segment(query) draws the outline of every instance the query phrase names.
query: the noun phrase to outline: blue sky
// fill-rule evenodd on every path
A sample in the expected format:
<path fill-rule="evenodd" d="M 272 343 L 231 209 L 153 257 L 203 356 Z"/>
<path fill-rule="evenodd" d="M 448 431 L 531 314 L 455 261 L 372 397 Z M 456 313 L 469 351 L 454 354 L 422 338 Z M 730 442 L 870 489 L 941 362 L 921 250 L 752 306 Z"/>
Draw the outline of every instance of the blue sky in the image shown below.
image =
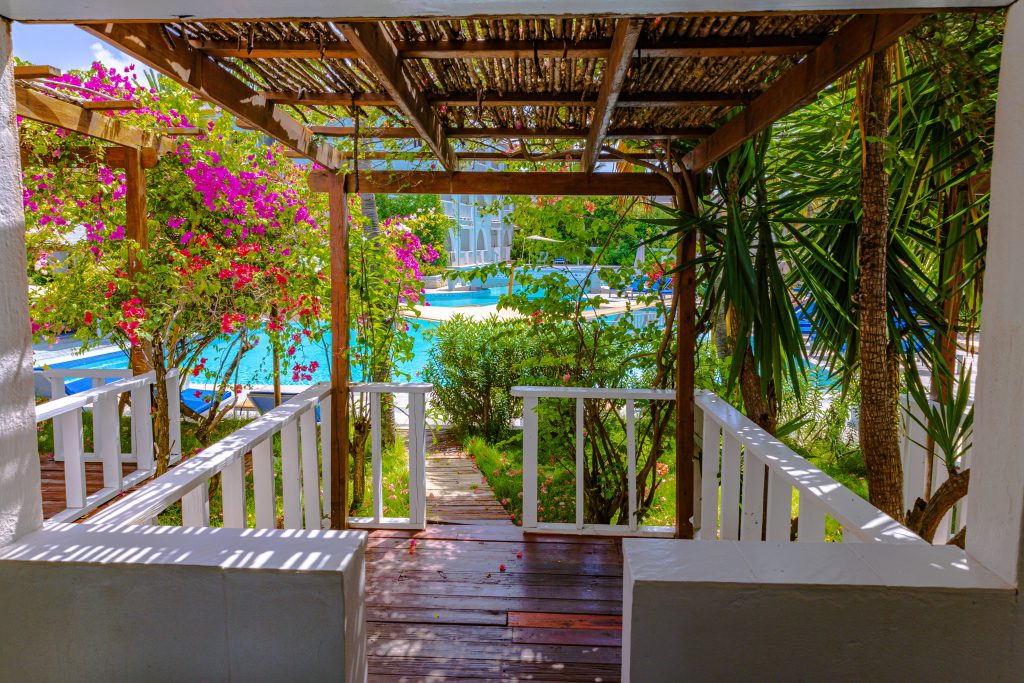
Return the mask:
<path fill-rule="evenodd" d="M 12 40 L 15 56 L 37 64 L 47 64 L 63 70 L 89 68 L 94 60 L 99 60 L 109 67 L 123 68 L 134 62 L 138 71 L 144 69 L 143 65 L 128 57 L 123 53 L 73 25 L 50 25 L 14 23 L 12 29 Z M 139 71 L 140 80 L 144 80 L 143 74 Z"/>

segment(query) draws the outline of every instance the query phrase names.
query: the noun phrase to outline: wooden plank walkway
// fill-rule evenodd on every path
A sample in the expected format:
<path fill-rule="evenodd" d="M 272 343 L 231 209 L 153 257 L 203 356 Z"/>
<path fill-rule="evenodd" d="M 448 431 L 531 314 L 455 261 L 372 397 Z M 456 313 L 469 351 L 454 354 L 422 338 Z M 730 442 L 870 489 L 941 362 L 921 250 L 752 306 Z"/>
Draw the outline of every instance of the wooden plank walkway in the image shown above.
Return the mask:
<path fill-rule="evenodd" d="M 437 444 L 431 448 L 427 456 L 426 469 L 427 491 L 427 517 L 430 523 L 455 524 L 474 524 L 478 523 L 512 525 L 509 515 L 494 494 L 471 456 L 464 452 L 461 445 L 449 436 L 442 434 Z"/>
<path fill-rule="evenodd" d="M 617 539 L 574 536 L 528 535 L 515 526 L 479 525 L 438 525 L 421 532 L 382 530 L 371 532 L 367 556 L 366 605 L 370 680 L 383 682 L 463 680 L 486 681 L 618 681 L 620 676 L 621 648 L 622 580 L 621 542 Z"/>

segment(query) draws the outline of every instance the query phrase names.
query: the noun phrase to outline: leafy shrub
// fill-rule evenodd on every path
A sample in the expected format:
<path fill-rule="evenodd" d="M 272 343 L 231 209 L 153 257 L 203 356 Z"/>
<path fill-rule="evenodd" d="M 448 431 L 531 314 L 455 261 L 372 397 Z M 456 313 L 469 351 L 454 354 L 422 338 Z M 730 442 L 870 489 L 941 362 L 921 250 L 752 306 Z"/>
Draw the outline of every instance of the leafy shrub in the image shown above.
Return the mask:
<path fill-rule="evenodd" d="M 450 320 L 442 323 L 432 332 L 434 341 L 422 374 L 425 380 L 434 385 L 433 403 L 446 417 L 450 425 L 459 436 L 481 436 L 490 441 L 498 441 L 508 434 L 519 404 L 510 394 L 511 387 L 520 382 L 519 366 L 530 353 L 530 346 L 523 321 L 501 320 L 495 316 L 476 322 L 459 315 Z"/>

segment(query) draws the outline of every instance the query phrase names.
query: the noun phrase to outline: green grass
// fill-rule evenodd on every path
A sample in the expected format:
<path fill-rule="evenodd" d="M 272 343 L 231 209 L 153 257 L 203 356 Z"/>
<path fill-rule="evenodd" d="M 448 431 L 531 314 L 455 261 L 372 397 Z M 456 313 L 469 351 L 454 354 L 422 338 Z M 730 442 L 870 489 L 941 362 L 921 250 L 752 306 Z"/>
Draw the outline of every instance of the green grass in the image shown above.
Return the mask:
<path fill-rule="evenodd" d="M 465 450 L 472 456 L 494 493 L 516 524 L 522 524 L 522 497 L 523 491 L 521 446 L 514 443 L 490 444 L 479 438 L 470 438 L 465 441 Z M 575 518 L 575 476 L 551 461 L 538 464 L 538 522 L 572 522 Z M 643 518 L 642 523 L 648 525 L 673 525 L 675 518 L 675 482 L 674 453 L 668 453 L 663 459 L 663 477 L 656 493 L 654 503 Z M 617 524 L 625 524 L 625 520 L 612 520 Z"/>

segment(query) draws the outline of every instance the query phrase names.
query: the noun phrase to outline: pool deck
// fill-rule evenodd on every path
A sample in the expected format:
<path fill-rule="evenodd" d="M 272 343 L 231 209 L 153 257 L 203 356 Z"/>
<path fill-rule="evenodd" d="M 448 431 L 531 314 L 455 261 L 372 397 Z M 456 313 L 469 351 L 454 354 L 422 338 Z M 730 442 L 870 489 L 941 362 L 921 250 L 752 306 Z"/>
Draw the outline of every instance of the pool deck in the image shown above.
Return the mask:
<path fill-rule="evenodd" d="M 473 320 L 483 320 L 493 316 L 503 320 L 509 320 L 523 317 L 520 313 L 508 308 L 499 310 L 497 305 L 468 306 L 447 306 L 429 305 L 416 307 L 419 319 L 438 322 L 447 321 L 459 316 Z M 581 314 L 583 318 L 590 318 L 611 315 L 640 310 L 634 302 L 623 299 L 616 299 L 604 304 L 598 309 L 585 310 Z"/>

